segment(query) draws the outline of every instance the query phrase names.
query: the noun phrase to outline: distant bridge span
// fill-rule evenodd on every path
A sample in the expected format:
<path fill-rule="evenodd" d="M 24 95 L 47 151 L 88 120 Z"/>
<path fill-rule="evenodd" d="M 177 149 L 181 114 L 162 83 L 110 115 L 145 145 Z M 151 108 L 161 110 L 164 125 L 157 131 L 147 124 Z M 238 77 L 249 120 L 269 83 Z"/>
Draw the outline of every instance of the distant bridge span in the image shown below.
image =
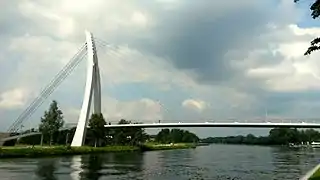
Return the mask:
<path fill-rule="evenodd" d="M 305 122 L 299 123 L 274 123 L 270 122 L 262 123 L 254 123 L 232 122 L 228 122 L 224 123 L 218 122 L 206 122 L 204 123 L 154 123 L 136 124 L 130 123 L 132 124 L 115 124 L 105 125 L 105 128 L 120 128 L 129 127 L 150 128 L 165 128 L 186 127 L 218 127 L 245 128 L 282 128 L 320 128 L 320 123 L 303 123 Z M 40 132 L 31 132 L 33 133 L 22 134 L 14 136 L 4 138 L 0 140 L 0 145 L 2 141 L 3 142 L 11 140 L 34 135 L 41 134 Z M 72 127 L 71 125 L 70 127 L 66 127 L 59 129 L 62 130 L 71 129 Z M 88 125 L 87 128 L 91 128 Z"/>
<path fill-rule="evenodd" d="M 320 123 L 273 123 L 269 122 L 265 123 L 255 123 L 231 122 L 225 123 L 211 122 L 207 122 L 205 123 L 154 123 L 136 124 L 130 123 L 132 124 L 117 124 L 105 125 L 106 128 L 120 128 L 129 127 L 150 128 L 164 128 L 185 127 L 222 127 L 243 128 L 274 128 L 278 127 L 295 128 L 320 128 Z M 41 134 L 40 132 L 32 132 L 30 133 L 17 135 L 1 139 L 2 141 L 6 141 L 25 137 Z M 61 128 L 60 131 L 70 129 L 74 127 L 76 127 L 71 124 L 67 127 Z M 88 125 L 87 128 L 91 128 Z"/>
<path fill-rule="evenodd" d="M 26 137 L 37 135 L 42 134 L 41 132 L 37 131 L 33 132 L 31 132 L 23 134 L 13 135 L 15 136 L 9 136 L 4 138 L 0 138 L 0 147 L 3 142 L 17 139 L 21 138 Z M 69 130 L 75 127 L 76 126 L 71 126 L 74 124 L 67 124 L 67 126 L 59 129 L 59 131 L 68 130 Z"/>
<path fill-rule="evenodd" d="M 236 123 L 238 122 L 224 123 L 207 122 L 205 123 L 156 123 L 136 124 L 123 124 L 105 125 L 106 128 L 113 128 L 130 127 L 151 128 L 163 128 L 184 127 L 230 127 L 249 128 L 274 128 L 278 127 L 295 128 L 320 128 L 320 123 L 273 123 L 269 122 L 265 123 Z"/>

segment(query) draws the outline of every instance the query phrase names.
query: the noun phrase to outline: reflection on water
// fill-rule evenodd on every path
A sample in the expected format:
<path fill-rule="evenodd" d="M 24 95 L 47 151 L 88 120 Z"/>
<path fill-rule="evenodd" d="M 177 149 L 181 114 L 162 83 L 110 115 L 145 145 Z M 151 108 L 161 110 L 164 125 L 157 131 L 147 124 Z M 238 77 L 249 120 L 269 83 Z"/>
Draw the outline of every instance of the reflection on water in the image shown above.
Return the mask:
<path fill-rule="evenodd" d="M 0 161 L 0 180 L 26 180 L 30 179 L 45 180 L 105 180 L 123 180 L 127 179 L 134 180 L 180 180 L 213 179 L 222 180 L 226 179 L 247 180 L 276 180 L 297 179 L 318 163 L 318 158 L 320 154 L 320 149 L 296 150 L 282 148 L 251 146 L 221 145 L 214 145 L 205 147 L 199 147 L 195 149 L 160 151 L 147 152 L 143 153 L 138 152 L 126 153 L 113 153 L 93 155 L 85 155 L 68 157 L 25 159 L 4 159 Z"/>
<path fill-rule="evenodd" d="M 272 163 L 274 167 L 273 173 L 278 174 L 279 179 L 280 178 L 295 179 L 295 174 L 303 174 L 309 170 L 313 166 L 318 163 L 319 155 L 319 150 L 315 149 L 290 149 L 290 150 L 286 148 L 272 148 L 271 151 L 273 159 Z"/>
<path fill-rule="evenodd" d="M 56 158 L 41 160 L 39 160 L 38 166 L 35 174 L 36 174 L 39 179 L 48 180 L 52 180 L 59 176 L 59 179 L 86 180 L 97 180 L 102 177 L 110 179 L 129 179 L 127 178 L 135 179 L 135 173 L 142 171 L 143 159 L 143 153 L 109 153 L 111 154 L 88 155 L 68 157 L 61 158 L 59 164 L 60 169 L 55 169 L 56 165 Z"/>
<path fill-rule="evenodd" d="M 72 156 L 71 162 L 71 166 L 70 166 L 72 170 L 71 169 L 70 175 L 73 180 L 79 180 L 80 178 L 80 173 L 82 172 L 81 163 L 81 156 L 74 156 L 73 158 Z"/>
<path fill-rule="evenodd" d="M 57 180 L 56 175 L 54 174 L 56 170 L 56 159 L 46 159 L 38 161 L 37 169 L 36 167 L 35 173 L 40 179 L 49 180 Z"/>

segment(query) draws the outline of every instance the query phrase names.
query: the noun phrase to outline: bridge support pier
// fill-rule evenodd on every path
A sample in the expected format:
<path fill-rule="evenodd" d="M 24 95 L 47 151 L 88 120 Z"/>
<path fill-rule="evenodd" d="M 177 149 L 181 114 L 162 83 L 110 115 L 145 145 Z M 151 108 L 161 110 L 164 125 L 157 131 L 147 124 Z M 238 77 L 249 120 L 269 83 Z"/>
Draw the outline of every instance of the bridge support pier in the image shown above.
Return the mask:
<path fill-rule="evenodd" d="M 90 119 L 90 112 L 91 104 L 93 104 L 93 113 L 97 114 L 101 112 L 101 93 L 100 74 L 99 70 L 97 53 L 95 43 L 91 32 L 86 31 L 86 40 L 88 55 L 87 76 L 84 97 L 82 106 L 76 129 L 71 145 L 73 147 L 78 147 L 83 145 L 85 140 L 86 134 L 86 129 L 88 122 L 89 117 Z"/>

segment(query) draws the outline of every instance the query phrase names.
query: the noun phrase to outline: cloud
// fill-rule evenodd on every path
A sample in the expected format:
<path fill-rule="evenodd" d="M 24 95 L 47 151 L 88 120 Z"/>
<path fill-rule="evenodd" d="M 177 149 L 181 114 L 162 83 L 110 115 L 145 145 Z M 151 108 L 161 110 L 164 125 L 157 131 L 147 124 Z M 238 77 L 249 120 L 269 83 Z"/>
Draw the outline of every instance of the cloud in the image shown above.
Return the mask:
<path fill-rule="evenodd" d="M 155 101 L 151 99 L 145 98 L 137 100 L 127 101 L 120 101 L 114 98 L 108 97 L 104 97 L 102 102 L 103 106 L 102 111 L 107 122 L 117 123 L 121 119 L 130 120 L 134 122 L 141 122 L 150 123 L 162 119 L 162 108 L 159 102 Z M 66 122 L 71 123 L 76 123 L 79 117 L 80 109 L 74 108 L 65 108 L 64 113 L 65 111 L 65 116 Z"/>
<path fill-rule="evenodd" d="M 26 102 L 26 95 L 29 93 L 28 90 L 29 89 L 17 88 L 2 93 L 1 95 L 0 93 L 0 109 L 11 109 L 20 108 L 24 106 Z"/>
<path fill-rule="evenodd" d="M 103 89 L 103 105 L 106 118 L 115 119 L 119 118 L 148 120 L 155 119 L 184 119 L 189 117 L 190 108 L 196 109 L 198 113 L 193 114 L 192 119 L 223 119 L 230 118 L 247 119 L 263 115 L 266 108 L 270 110 L 270 116 L 315 116 L 320 115 L 316 109 L 320 107 L 315 101 L 320 100 L 316 92 L 319 88 L 319 66 L 317 53 L 306 58 L 302 55 L 310 40 L 320 35 L 319 27 L 299 27 L 302 11 L 295 6 L 293 2 L 284 0 L 278 2 L 249 0 L 238 2 L 233 0 L 202 2 L 167 0 L 147 1 L 131 1 L 125 4 L 115 0 L 106 1 L 100 0 L 89 1 L 61 0 L 54 1 L 24 0 L 1 3 L 0 32 L 0 80 L 2 84 L 0 90 L 2 107 L 1 114 L 8 119 L 19 113 L 21 108 L 25 107 L 76 52 L 85 40 L 83 30 L 88 29 L 93 32 L 97 42 Z M 84 87 L 86 66 L 84 61 L 49 99 L 57 99 L 66 112 L 66 119 L 77 119 L 77 112 L 81 105 Z M 309 104 L 307 112 L 297 112 L 301 104 Z M 0 127 L 8 126 L 9 122 L 2 121 Z M 10 111 L 4 110 L 4 107 L 12 107 Z M 105 41 L 113 45 L 105 47 Z M 186 108 L 181 107 L 181 102 L 184 102 Z M 311 92 L 313 99 L 307 97 Z M 40 111 L 46 108 L 45 104 Z"/>
<path fill-rule="evenodd" d="M 271 49 L 273 52 L 281 54 L 282 58 L 276 64 L 270 65 L 261 65 L 257 67 L 251 68 L 247 70 L 247 75 L 252 78 L 259 79 L 264 82 L 267 88 L 272 91 L 280 91 L 284 92 L 293 91 L 301 91 L 306 90 L 319 89 L 319 79 L 320 81 L 319 71 L 320 67 L 317 59 L 320 56 L 316 53 L 308 57 L 303 56 L 304 51 L 308 48 L 310 39 L 312 39 L 312 37 L 320 35 L 320 29 L 312 28 L 313 29 L 305 28 L 300 28 L 295 25 L 288 25 L 286 33 L 291 35 L 291 39 L 298 39 L 293 42 L 286 42 L 278 43 L 275 47 Z"/>
<path fill-rule="evenodd" d="M 207 103 L 201 100 L 189 99 L 187 99 L 182 102 L 182 106 L 185 108 L 194 110 L 200 112 L 206 109 L 208 105 L 206 104 Z"/>
<path fill-rule="evenodd" d="M 143 121 L 144 122 L 156 121 L 160 119 L 162 119 L 162 114 L 161 105 L 157 102 L 151 99 L 145 98 L 139 100 L 131 101 L 121 101 L 114 99 L 109 98 L 107 102 L 104 107 L 105 107 L 103 110 L 106 117 L 109 121 L 118 122 L 121 118 L 134 121 L 135 122 Z"/>
<path fill-rule="evenodd" d="M 189 78 L 189 73 L 176 71 L 173 65 L 165 60 L 164 58 L 155 56 L 151 54 L 141 52 L 133 48 L 126 46 L 114 46 L 106 47 L 98 42 L 98 50 L 100 65 L 101 73 L 102 78 L 104 78 L 106 86 L 133 82 L 138 83 L 145 82 L 160 86 L 168 86 L 177 85 L 183 87 L 193 87 L 198 85 L 190 76 Z"/>

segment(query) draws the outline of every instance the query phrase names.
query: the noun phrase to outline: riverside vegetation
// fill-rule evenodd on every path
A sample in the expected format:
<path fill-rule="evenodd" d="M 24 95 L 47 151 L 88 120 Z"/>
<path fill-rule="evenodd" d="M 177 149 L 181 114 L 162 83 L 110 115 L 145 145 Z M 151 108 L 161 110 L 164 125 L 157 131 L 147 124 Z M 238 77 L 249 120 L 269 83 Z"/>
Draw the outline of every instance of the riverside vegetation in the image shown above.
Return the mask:
<path fill-rule="evenodd" d="M 239 135 L 239 136 L 217 137 L 211 137 L 200 140 L 203 142 L 210 143 L 237 144 L 258 145 L 287 145 L 290 143 L 299 144 L 308 142 L 319 141 L 320 139 L 320 133 L 317 131 L 312 129 L 302 130 L 298 130 L 294 128 L 274 128 L 269 131 L 269 135 L 267 136 L 263 136 L 257 137 L 251 134 L 246 135 L 248 136 L 243 136 Z"/>
<path fill-rule="evenodd" d="M 191 148 L 195 148 L 198 142 L 205 143 L 249 144 L 250 145 L 284 145 L 290 143 L 312 142 L 320 139 L 320 132 L 310 129 L 304 131 L 300 131 L 296 129 L 284 128 L 275 128 L 270 131 L 268 136 L 262 137 L 257 137 L 251 134 L 245 136 L 211 137 L 200 140 L 195 134 L 185 130 L 177 129 L 163 129 L 156 135 L 148 135 L 144 129 L 136 127 L 114 128 L 105 128 L 106 122 L 102 114 L 93 114 L 89 120 L 89 128 L 86 135 L 84 147 L 79 147 L 75 148 L 70 146 L 75 130 L 75 128 L 58 131 L 63 127 L 64 123 L 63 112 L 59 109 L 57 101 L 53 101 L 50 106 L 48 111 L 45 111 L 44 115 L 41 119 L 39 126 L 40 134 L 21 138 L 17 143 L 15 139 L 7 142 L 3 145 L 11 147 L 4 147 L 0 149 L 0 157 L 35 157 L 42 156 L 96 153 L 109 152 L 163 150 L 172 149 Z M 133 122 L 122 119 L 117 124 L 129 124 Z M 29 133 L 35 131 L 33 128 L 22 133 Z M 12 147 L 12 144 L 17 146 Z"/>
<path fill-rule="evenodd" d="M 75 128 L 63 130 L 59 130 L 64 126 L 64 119 L 62 111 L 59 109 L 57 101 L 52 101 L 48 110 L 44 112 L 44 114 L 39 125 L 39 131 L 42 134 L 37 134 L 16 140 L 5 142 L 4 147 L 0 148 L 0 158 L 17 157 L 34 157 L 60 155 L 69 155 L 94 153 L 134 151 L 160 150 L 190 148 L 194 148 L 199 139 L 196 135 L 188 131 L 177 129 L 163 129 L 156 136 L 151 136 L 146 133 L 144 129 L 135 127 L 115 128 L 106 128 L 103 126 L 107 124 L 102 114 L 93 114 L 89 120 L 89 124 L 90 128 L 87 131 L 85 141 L 85 146 L 81 147 L 69 147 L 75 132 Z M 129 124 L 133 122 L 122 119 L 117 124 Z M 33 132 L 35 132 L 35 128 L 22 132 L 22 134 Z"/>
<path fill-rule="evenodd" d="M 314 19 L 316 19 L 320 17 L 320 0 L 312 0 L 314 1 L 310 3 L 310 7 L 311 17 Z M 320 50 L 320 44 L 319 46 L 320 41 L 320 37 L 315 37 L 310 43 L 310 45 L 307 50 L 304 54 L 305 55 L 309 55 L 314 52 Z M 320 180 L 320 169 L 319 169 L 308 179 L 311 180 Z M 298 2 L 302 0 L 294 0 L 294 2 Z"/>

